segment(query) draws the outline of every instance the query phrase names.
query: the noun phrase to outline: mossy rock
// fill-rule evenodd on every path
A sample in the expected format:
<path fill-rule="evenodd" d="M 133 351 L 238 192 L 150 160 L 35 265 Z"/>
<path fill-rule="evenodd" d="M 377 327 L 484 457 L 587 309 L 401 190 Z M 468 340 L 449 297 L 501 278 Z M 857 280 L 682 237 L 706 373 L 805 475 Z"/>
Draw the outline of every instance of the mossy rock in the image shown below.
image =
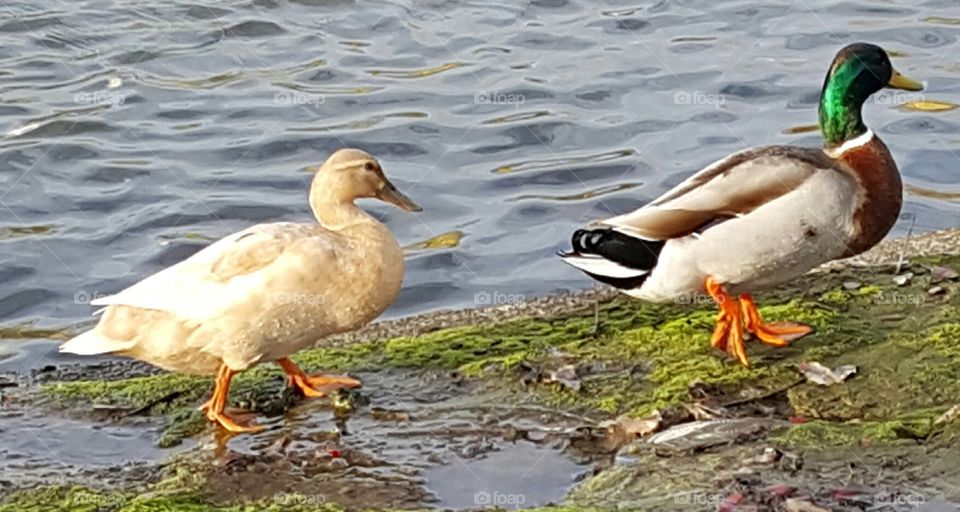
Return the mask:
<path fill-rule="evenodd" d="M 689 386 L 696 382 L 756 395 L 777 389 L 798 378 L 792 364 L 814 359 L 828 365 L 857 364 L 861 373 L 843 385 L 825 387 L 806 384 L 791 389 L 787 397 L 797 416 L 838 422 L 891 420 L 916 409 L 942 413 L 960 391 L 960 297 L 951 284 L 947 296 L 928 296 L 923 274 L 907 287 L 896 287 L 887 273 L 852 271 L 809 275 L 789 288 L 759 299 L 765 320 L 793 320 L 813 326 L 816 332 L 781 350 L 750 343 L 752 367 L 743 367 L 709 348 L 708 341 L 715 314 L 713 306 L 653 305 L 620 297 L 600 305 L 600 324 L 595 327 L 593 311 L 585 310 L 554 318 L 525 318 L 494 324 L 443 329 L 416 337 L 405 337 L 304 351 L 293 358 L 306 368 L 340 372 L 402 368 L 456 370 L 471 378 L 492 379 L 523 394 L 521 367 L 550 367 L 558 364 L 552 354 L 563 354 L 567 362 L 601 370 L 585 372 L 583 389 L 578 394 L 556 386 L 536 386 L 533 390 L 546 405 L 582 411 L 642 415 L 690 401 Z M 172 374 L 163 374 L 125 380 L 65 382 L 44 385 L 44 392 L 67 405 L 82 402 L 138 408 L 157 403 L 148 412 L 172 419 L 164 444 L 174 443 L 179 436 L 193 434 L 202 428 L 202 418 L 191 412 L 210 390 L 211 380 Z M 296 397 L 283 391 L 281 373 L 268 364 L 238 376 L 231 394 L 232 405 L 267 414 L 278 414 L 293 405 Z M 864 285 L 848 291 L 842 283 L 856 277 Z M 958 266 L 960 258 L 937 258 L 937 263 Z"/>
<path fill-rule="evenodd" d="M 954 436 L 955 426 L 935 422 L 960 397 L 960 287 L 954 282 L 941 283 L 947 293 L 930 296 L 931 276 L 918 266 L 930 262 L 960 268 L 960 256 L 913 262 L 918 274 L 908 286 L 896 286 L 890 273 L 867 268 L 809 274 L 786 288 L 757 297 L 765 320 L 788 320 L 810 324 L 815 332 L 782 349 L 749 343 L 750 367 L 744 367 L 708 347 L 716 312 L 712 305 L 652 305 L 622 297 L 598 304 L 600 323 L 595 325 L 593 308 L 587 307 L 549 318 L 521 318 L 498 323 L 442 329 L 419 336 L 394 338 L 304 351 L 293 358 L 307 370 L 346 372 L 413 369 L 459 374 L 556 409 L 602 418 L 625 414 L 641 416 L 695 402 L 691 387 L 709 388 L 733 402 L 750 401 L 752 397 L 770 397 L 797 424 L 776 434 L 775 443 L 786 449 L 833 446 L 915 445 Z M 41 391 L 67 407 L 93 403 L 132 408 L 169 419 L 161 444 L 171 445 L 206 428 L 195 408 L 210 391 L 210 379 L 164 374 L 124 380 L 47 383 Z M 231 404 L 266 414 L 279 414 L 299 401 L 285 389 L 279 370 L 267 364 L 237 377 Z M 828 387 L 804 383 L 795 366 L 803 361 L 818 361 L 829 367 L 854 363 L 860 371 L 849 381 Z M 638 481 L 637 469 L 614 468 L 581 485 L 573 496 Z M 546 372 L 569 363 L 576 367 L 583 386 L 577 391 L 528 379 L 531 372 Z M 124 502 L 122 510 L 162 510 L 146 502 Z M 311 506 L 311 510 L 338 511 L 333 505 Z M 245 510 L 248 505 L 208 510 Z M 199 499 L 203 497 L 177 495 L 177 499 Z M 590 499 L 582 499 L 576 504 L 593 505 Z"/>

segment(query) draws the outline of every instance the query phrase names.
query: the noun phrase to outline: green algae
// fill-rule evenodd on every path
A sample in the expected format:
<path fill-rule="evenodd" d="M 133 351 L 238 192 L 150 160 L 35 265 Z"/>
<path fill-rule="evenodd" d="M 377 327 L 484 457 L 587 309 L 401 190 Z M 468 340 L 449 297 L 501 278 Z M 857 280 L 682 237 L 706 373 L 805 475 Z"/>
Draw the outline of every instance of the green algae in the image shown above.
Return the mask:
<path fill-rule="evenodd" d="M 791 427 L 779 436 L 774 437 L 775 442 L 789 447 L 806 446 L 815 446 L 819 448 L 835 446 L 860 446 L 878 444 L 889 444 L 903 441 L 910 442 L 925 439 L 935 432 L 934 417 L 905 419 L 885 421 L 871 421 L 851 423 L 842 423 L 820 420 L 816 420 Z"/>
<path fill-rule="evenodd" d="M 760 298 L 762 316 L 768 321 L 793 320 L 813 326 L 815 333 L 782 350 L 752 343 L 748 347 L 752 365 L 746 368 L 708 347 L 716 312 L 711 305 L 652 305 L 621 297 L 600 305 L 599 325 L 594 325 L 594 314 L 587 310 L 556 318 L 527 318 L 489 325 L 475 325 L 437 330 L 423 335 L 306 350 L 293 358 L 307 369 L 344 372 L 396 368 L 458 370 L 468 377 L 494 380 L 521 393 L 521 368 L 536 367 L 548 371 L 560 365 L 554 354 L 565 354 L 564 362 L 604 368 L 582 376 L 584 385 L 578 393 L 553 385 L 535 385 L 531 391 L 548 406 L 601 413 L 643 415 L 690 401 L 689 386 L 695 382 L 731 389 L 748 388 L 757 395 L 778 389 L 798 377 L 792 365 L 807 360 L 858 364 L 865 369 L 849 384 L 827 388 L 805 384 L 789 391 L 788 400 L 799 416 L 834 421 L 895 419 L 901 410 L 938 405 L 960 391 L 960 325 L 947 323 L 957 310 L 952 294 L 945 304 L 926 300 L 924 276 L 918 276 L 911 287 L 894 287 L 888 275 L 865 272 L 854 274 L 864 285 L 852 291 L 842 285 L 851 273 L 821 274 L 805 278 L 792 288 Z M 203 429 L 202 416 L 185 412 L 188 405 L 191 410 L 210 392 L 210 379 L 164 374 L 124 380 L 57 383 L 45 386 L 43 391 L 63 402 L 82 401 L 138 408 L 158 402 L 148 413 L 169 416 L 171 426 L 160 441 L 165 446 Z M 230 399 L 234 407 L 259 403 L 254 412 L 265 412 L 274 397 L 283 396 L 279 370 L 265 364 L 237 377 Z M 957 258 L 937 258 L 936 264 L 957 264 Z M 274 414 L 294 403 L 288 396 Z M 900 315 L 892 320 L 883 320 L 887 315 Z M 824 291 L 810 294 L 817 287 Z"/>
<path fill-rule="evenodd" d="M 138 493 L 109 492 L 74 486 L 47 486 L 26 490 L 16 491 L 0 503 L 0 512 L 46 512 L 55 510 L 59 512 L 98 512 L 108 510 L 112 512 L 323 512 L 345 512 L 344 508 L 332 503 L 326 503 L 324 497 L 293 493 L 279 493 L 271 498 L 240 504 L 221 504 L 210 502 L 197 492 L 183 492 L 167 494 L 154 492 Z M 566 506 L 561 505 L 524 509 L 533 512 L 601 512 L 598 508 Z M 364 509 L 369 511 L 390 512 L 384 509 Z M 401 509 L 405 512 L 418 512 L 414 509 Z"/>
<path fill-rule="evenodd" d="M 234 505 L 222 505 L 209 502 L 197 493 L 180 493 L 167 495 L 152 493 L 141 494 L 114 492 L 103 492 L 81 487 L 51 486 L 15 492 L 0 504 L 0 512 L 45 512 L 53 510 L 65 512 L 95 512 L 106 510 L 117 512 L 262 512 L 344 512 L 342 508 L 333 504 L 318 503 L 316 498 L 298 494 L 283 494 L 268 500 Z"/>
<path fill-rule="evenodd" d="M 93 381 L 57 382 L 45 385 L 43 389 L 52 396 L 62 401 L 83 400 L 105 404 L 124 404 L 133 407 L 142 407 L 163 396 L 178 393 L 189 393 L 193 396 L 195 390 L 199 390 L 201 386 L 207 386 L 208 380 L 197 377 L 174 374 L 163 374 L 112 381 Z M 155 412 L 163 412 L 161 407 Z"/>

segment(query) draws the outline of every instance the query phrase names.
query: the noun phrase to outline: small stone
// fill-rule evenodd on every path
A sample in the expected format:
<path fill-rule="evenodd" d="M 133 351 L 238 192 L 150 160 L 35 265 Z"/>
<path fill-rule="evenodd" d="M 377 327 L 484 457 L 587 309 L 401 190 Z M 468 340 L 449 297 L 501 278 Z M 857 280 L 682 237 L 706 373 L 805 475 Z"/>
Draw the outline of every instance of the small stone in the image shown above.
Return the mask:
<path fill-rule="evenodd" d="M 957 271 L 949 267 L 941 266 L 932 266 L 930 269 L 932 276 L 932 282 L 937 283 L 946 280 L 956 280 L 960 275 Z"/>
<path fill-rule="evenodd" d="M 543 382 L 550 383 L 558 383 L 567 388 L 573 391 L 580 391 L 582 384 L 577 373 L 577 369 L 572 365 L 566 365 L 551 373 L 551 375 Z"/>
<path fill-rule="evenodd" d="M 893 278 L 893 282 L 898 286 L 902 287 L 909 284 L 914 275 L 912 272 L 906 272 L 906 273 L 898 275 Z"/>
<path fill-rule="evenodd" d="M 803 460 L 801 456 L 795 453 L 789 452 L 782 452 L 780 460 L 778 461 L 778 465 L 781 470 L 789 472 L 795 472 L 801 470 L 803 467 Z"/>
<path fill-rule="evenodd" d="M 642 460 L 638 453 L 638 444 L 629 444 L 616 451 L 614 458 L 613 464 L 620 466 L 630 466 L 639 464 Z"/>
<path fill-rule="evenodd" d="M 850 280 L 848 281 L 844 281 L 842 285 L 845 289 L 850 290 L 854 290 L 858 289 L 862 287 L 862 283 L 858 281 L 854 280 Z"/>
<path fill-rule="evenodd" d="M 674 426 L 651 436 L 647 439 L 647 443 L 668 450 L 686 450 L 699 449 L 762 436 L 771 429 L 784 424 L 775 420 L 763 418 L 739 418 L 737 419 L 721 419 L 686 423 Z"/>
<path fill-rule="evenodd" d="M 755 457 L 754 461 L 758 463 L 764 464 L 768 464 L 776 462 L 780 459 L 781 455 L 780 451 L 772 447 L 768 447 L 764 449 L 763 453 Z"/>
<path fill-rule="evenodd" d="M 944 293 L 946 290 L 943 286 L 937 285 L 928 289 L 927 293 L 932 296 L 936 295 L 940 295 Z"/>
<path fill-rule="evenodd" d="M 801 362 L 797 367 L 800 372 L 806 377 L 807 381 L 824 386 L 828 386 L 841 383 L 857 373 L 858 369 L 853 365 L 844 365 L 832 370 L 818 362 Z"/>

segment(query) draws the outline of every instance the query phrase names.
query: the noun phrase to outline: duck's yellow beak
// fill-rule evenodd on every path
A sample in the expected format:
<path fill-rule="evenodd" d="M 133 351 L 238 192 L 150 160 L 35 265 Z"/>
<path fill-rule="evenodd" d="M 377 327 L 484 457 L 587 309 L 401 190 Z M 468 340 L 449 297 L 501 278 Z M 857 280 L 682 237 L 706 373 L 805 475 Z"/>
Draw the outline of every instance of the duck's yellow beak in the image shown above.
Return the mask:
<path fill-rule="evenodd" d="M 384 187 L 377 193 L 377 198 L 383 201 L 394 205 L 406 211 L 415 212 L 419 212 L 423 209 L 415 203 L 408 197 L 399 191 L 393 184 L 386 180 L 383 180 L 386 182 Z"/>
<path fill-rule="evenodd" d="M 904 75 L 903 75 L 894 69 L 892 75 L 887 85 L 890 88 L 912 91 L 919 91 L 923 89 L 923 84 Z"/>

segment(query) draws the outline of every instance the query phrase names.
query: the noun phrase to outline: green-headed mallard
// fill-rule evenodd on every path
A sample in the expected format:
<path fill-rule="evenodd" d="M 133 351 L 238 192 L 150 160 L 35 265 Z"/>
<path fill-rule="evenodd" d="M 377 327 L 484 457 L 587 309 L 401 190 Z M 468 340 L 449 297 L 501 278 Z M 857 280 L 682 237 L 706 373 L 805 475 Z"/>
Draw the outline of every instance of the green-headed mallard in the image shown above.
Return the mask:
<path fill-rule="evenodd" d="M 354 204 L 356 198 L 377 198 L 411 212 L 420 209 L 389 182 L 376 159 L 359 149 L 342 149 L 315 170 L 308 201 L 318 222 L 305 224 L 285 222 L 259 224 L 223 238 L 181 262 L 144 279 L 117 294 L 90 302 L 95 306 L 106 306 L 97 327 L 62 344 L 61 351 L 79 354 L 115 354 L 132 357 L 174 372 L 217 376 L 212 399 L 202 407 L 208 419 L 235 433 L 261 430 L 255 424 L 243 424 L 224 413 L 230 382 L 235 374 L 263 362 L 276 361 L 283 369 L 290 383 L 308 396 L 322 396 L 333 388 L 359 386 L 359 381 L 348 377 L 306 374 L 287 357 L 329 335 L 354 330 L 380 315 L 397 297 L 404 275 L 403 252 L 388 228 Z"/>
<path fill-rule="evenodd" d="M 560 255 L 567 262 L 596 279 L 619 288 L 628 295 L 655 302 L 690 300 L 698 294 L 708 293 L 721 309 L 710 344 L 748 365 L 743 339 L 744 329 L 765 344 L 780 346 L 811 331 L 807 326 L 791 323 L 763 323 L 750 293 L 788 281 L 827 261 L 857 255 L 879 242 L 896 223 L 902 204 L 902 186 L 897 167 L 885 144 L 863 123 L 860 109 L 869 96 L 885 87 L 919 91 L 923 86 L 895 71 L 884 49 L 871 44 L 859 43 L 847 46 L 837 54 L 827 74 L 820 96 L 819 123 L 825 142 L 822 149 L 781 146 L 758 147 L 735 153 L 707 167 L 637 211 L 597 222 L 573 234 L 572 251 Z"/>

